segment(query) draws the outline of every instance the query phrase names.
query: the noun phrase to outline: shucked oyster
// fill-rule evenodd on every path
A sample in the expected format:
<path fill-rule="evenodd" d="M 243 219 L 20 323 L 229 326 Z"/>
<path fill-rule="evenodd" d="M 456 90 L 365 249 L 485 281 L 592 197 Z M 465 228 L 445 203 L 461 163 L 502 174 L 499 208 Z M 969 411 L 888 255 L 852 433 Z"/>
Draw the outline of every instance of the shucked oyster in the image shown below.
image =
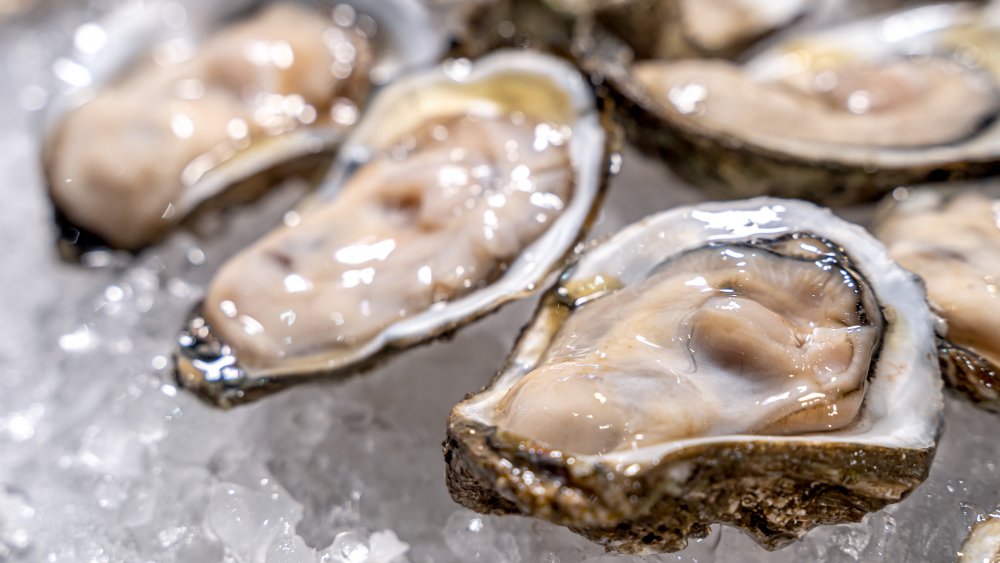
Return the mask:
<path fill-rule="evenodd" d="M 535 53 L 502 52 L 472 63 L 463 60 L 397 82 L 380 93 L 344 147 L 320 195 L 302 210 L 300 221 L 275 231 L 225 264 L 210 286 L 205 301 L 181 338 L 177 361 L 179 382 L 222 406 L 230 405 L 317 375 L 350 375 L 391 353 L 441 336 L 513 299 L 530 294 L 560 268 L 589 221 L 598 200 L 608 165 L 608 141 L 591 89 L 575 69 L 561 60 Z"/>
<path fill-rule="evenodd" d="M 1000 412 L 1000 296 L 997 289 L 1000 275 L 1000 202 L 975 189 L 947 193 L 932 189 L 896 190 L 893 200 L 876 225 L 875 233 L 886 245 L 892 258 L 924 280 L 931 305 L 946 322 L 945 338 L 939 348 L 942 371 L 948 383 L 986 409 Z"/>
<path fill-rule="evenodd" d="M 346 3 L 319 4 L 254 2 L 169 4 L 155 3 L 137 11 L 114 12 L 100 28 L 93 24 L 78 35 L 76 60 L 61 59 L 55 70 L 75 82 L 69 91 L 57 98 L 48 117 L 44 158 L 51 193 L 62 227 L 63 254 L 71 256 L 93 244 L 135 250 L 154 242 L 176 223 L 235 184 L 300 159 L 313 160 L 339 138 L 335 128 L 351 124 L 373 80 L 384 80 L 406 67 L 432 62 L 441 52 L 443 38 L 432 28 L 428 15 L 411 0 L 380 0 L 362 5 L 360 13 Z M 414 31 L 397 29 L 389 19 L 413 16 Z M 181 6 L 184 24 L 179 32 L 168 16 Z M 235 199 L 252 196 L 249 181 L 241 194 L 226 194 Z"/>
<path fill-rule="evenodd" d="M 776 548 L 820 524 L 853 521 L 905 496 L 927 476 L 936 445 L 942 407 L 932 319 L 919 282 L 888 259 L 883 247 L 862 229 L 804 202 L 758 199 L 677 209 L 647 218 L 587 251 L 547 296 L 504 367 L 489 387 L 453 408 L 445 448 L 449 490 L 457 501 L 478 511 L 521 513 L 560 523 L 612 549 L 630 552 L 677 550 L 719 521 L 741 527 L 766 548 Z"/>
<path fill-rule="evenodd" d="M 670 159 L 682 173 L 707 186 L 746 196 L 767 193 L 837 203 L 864 200 L 896 186 L 923 180 L 937 181 L 985 174 L 996 170 L 1000 161 L 1000 124 L 995 120 L 1000 101 L 992 44 L 1000 37 L 992 12 L 967 4 L 944 4 L 920 7 L 788 39 L 739 66 L 725 61 L 694 60 L 674 62 L 642 61 L 612 77 L 631 122 L 629 127 L 636 141 Z"/>

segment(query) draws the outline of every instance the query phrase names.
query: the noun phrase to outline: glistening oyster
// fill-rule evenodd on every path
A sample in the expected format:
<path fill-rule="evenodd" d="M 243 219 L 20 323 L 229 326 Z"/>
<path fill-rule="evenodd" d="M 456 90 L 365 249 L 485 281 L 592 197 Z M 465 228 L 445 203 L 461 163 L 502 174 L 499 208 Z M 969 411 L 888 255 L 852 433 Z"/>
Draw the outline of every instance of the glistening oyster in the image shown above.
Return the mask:
<path fill-rule="evenodd" d="M 43 158 L 48 185 L 60 230 L 60 251 L 70 259 L 95 246 L 135 251 L 155 242 L 178 223 L 209 203 L 219 207 L 254 197 L 286 174 L 312 172 L 329 161 L 329 152 L 341 138 L 341 130 L 354 123 L 372 84 L 380 84 L 407 69 L 436 63 L 448 39 L 421 2 L 406 0 L 269 2 L 265 0 L 242 0 L 234 2 L 193 2 L 157 1 L 119 7 L 100 21 L 81 27 L 73 51 L 55 63 L 55 73 L 61 80 L 45 114 Z"/>
<path fill-rule="evenodd" d="M 600 68 L 614 88 L 631 139 L 673 163 L 677 170 L 694 181 L 722 193 L 746 196 L 769 194 L 838 204 L 870 199 L 900 185 L 984 176 L 1000 170 L 1000 125 L 996 118 L 1000 102 L 994 46 L 998 30 L 995 12 L 976 4 L 952 3 L 911 8 L 857 22 L 791 36 L 740 64 L 717 60 L 643 61 L 626 67 L 615 54 L 595 50 L 589 66 Z"/>
<path fill-rule="evenodd" d="M 892 197 L 887 199 L 876 222 L 874 234 L 885 243 L 892 258 L 923 279 L 931 306 L 945 321 L 939 347 L 942 372 L 946 381 L 955 389 L 985 409 L 1000 413 L 1000 297 L 998 291 L 1000 264 L 1000 227 L 997 222 L 1000 204 L 995 197 L 998 192 L 996 184 L 983 182 L 946 190 L 934 187 L 895 190 Z"/>
<path fill-rule="evenodd" d="M 616 551 L 636 552 L 681 550 L 689 537 L 704 537 L 712 523 L 728 523 L 743 529 L 765 548 L 776 549 L 817 525 L 860 520 L 864 514 L 902 499 L 927 477 L 941 425 L 942 396 L 935 351 L 934 321 L 919 281 L 890 260 L 881 244 L 860 228 L 810 204 L 771 198 L 684 207 L 649 217 L 586 251 L 548 294 L 500 373 L 487 388 L 454 407 L 445 445 L 448 485 L 454 500 L 481 512 L 527 514 L 561 524 Z"/>
<path fill-rule="evenodd" d="M 474 62 L 458 59 L 433 70 L 409 75 L 381 91 L 342 149 L 328 179 L 291 224 L 274 231 L 224 264 L 180 338 L 176 361 L 179 382 L 217 405 L 229 406 L 304 380 L 352 375 L 391 354 L 447 334 L 508 302 L 540 291 L 562 267 L 592 219 L 610 167 L 610 138 L 590 85 L 572 65 L 561 59 L 533 52 L 501 51 Z"/>

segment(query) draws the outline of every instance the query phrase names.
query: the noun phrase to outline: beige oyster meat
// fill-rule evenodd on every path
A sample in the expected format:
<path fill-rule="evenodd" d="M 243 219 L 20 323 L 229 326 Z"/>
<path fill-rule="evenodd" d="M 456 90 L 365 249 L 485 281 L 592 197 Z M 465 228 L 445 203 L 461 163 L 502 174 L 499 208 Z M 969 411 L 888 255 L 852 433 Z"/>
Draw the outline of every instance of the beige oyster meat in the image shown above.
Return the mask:
<path fill-rule="evenodd" d="M 363 166 L 345 185 L 341 195 L 331 203 L 305 215 L 299 224 L 278 230 L 228 262 L 217 275 L 206 296 L 206 319 L 249 365 L 273 366 L 285 359 L 331 348 L 351 349 L 367 341 L 390 324 L 479 289 L 498 278 L 515 258 L 544 232 L 571 198 L 572 171 L 565 138 L 537 132 L 549 127 L 523 116 L 472 117 L 461 115 L 427 123 L 398 141 L 392 149 Z M 516 146 L 517 158 L 508 158 L 508 147 Z"/>
<path fill-rule="evenodd" d="M 198 194 L 194 187 L 209 173 L 264 137 L 276 136 L 330 117 L 333 105 L 340 97 L 360 104 L 366 94 L 373 51 L 365 35 L 350 22 L 346 26 L 309 9 L 291 4 L 275 4 L 252 16 L 218 31 L 185 60 L 176 61 L 155 50 L 152 60 L 140 64 L 81 107 L 67 114 L 56 130 L 46 153 L 53 200 L 68 221 L 89 231 L 116 248 L 137 249 L 157 239 L 178 218 L 188 214 Z"/>
<path fill-rule="evenodd" d="M 587 305 L 566 320 L 551 344 L 541 365 L 521 379 L 495 408 L 496 423 L 507 432 L 539 440 L 554 449 L 587 454 L 603 454 L 671 440 L 740 433 L 790 435 L 844 428 L 857 418 L 866 388 L 869 368 L 879 347 L 884 321 L 868 283 L 838 264 L 790 258 L 765 245 L 721 244 L 699 248 L 666 263 L 648 279 Z M 824 248 L 824 243 L 806 238 L 783 239 L 779 244 Z"/>
<path fill-rule="evenodd" d="M 477 511 L 523 513 L 560 523 L 612 549 L 629 552 L 672 551 L 685 547 L 687 537 L 704 537 L 710 524 L 722 522 L 740 527 L 767 548 L 777 548 L 820 524 L 860 520 L 865 513 L 901 499 L 927 477 L 939 430 L 942 402 L 931 315 L 919 282 L 889 259 L 881 245 L 861 229 L 807 203 L 758 199 L 681 208 L 649 217 L 587 251 L 548 294 L 502 371 L 486 389 L 454 407 L 445 446 L 449 487 L 455 500 Z"/>
<path fill-rule="evenodd" d="M 674 162 L 682 174 L 716 192 L 744 196 L 768 194 L 833 203 L 847 203 L 870 199 L 902 184 L 988 175 L 1000 167 L 1000 128 L 995 120 L 1000 103 L 996 63 L 990 55 L 999 36 L 995 12 L 969 4 L 953 3 L 910 8 L 865 20 L 789 36 L 738 64 L 720 60 L 640 60 L 626 70 L 608 70 L 634 142 Z M 966 52 L 985 53 L 976 61 L 960 56 Z"/>
<path fill-rule="evenodd" d="M 939 350 L 945 377 L 951 385 L 985 408 L 1000 411 L 1000 339 L 1000 299 L 997 288 L 1000 270 L 1000 203 L 975 188 L 959 191 L 944 192 L 928 189 L 898 190 L 878 222 L 875 233 L 887 246 L 892 257 L 901 265 L 921 277 L 926 285 L 932 307 L 945 320 L 947 327 Z"/>
<path fill-rule="evenodd" d="M 228 261 L 213 279 L 202 307 L 182 337 L 178 371 L 183 383 L 224 404 L 245 399 L 254 388 L 279 386 L 320 374 L 347 374 L 376 361 L 387 352 L 434 338 L 486 313 L 508 300 L 532 293 L 560 266 L 589 220 L 607 164 L 606 138 L 590 91 L 578 73 L 564 62 L 540 54 L 503 52 L 481 60 L 457 79 L 451 66 L 402 80 L 383 92 L 344 150 L 322 193 L 302 209 L 294 223 L 279 228 Z M 239 375 L 229 382 L 223 369 L 216 380 L 199 349 L 212 340 L 222 344 L 211 352 L 228 368 L 238 364 Z"/>

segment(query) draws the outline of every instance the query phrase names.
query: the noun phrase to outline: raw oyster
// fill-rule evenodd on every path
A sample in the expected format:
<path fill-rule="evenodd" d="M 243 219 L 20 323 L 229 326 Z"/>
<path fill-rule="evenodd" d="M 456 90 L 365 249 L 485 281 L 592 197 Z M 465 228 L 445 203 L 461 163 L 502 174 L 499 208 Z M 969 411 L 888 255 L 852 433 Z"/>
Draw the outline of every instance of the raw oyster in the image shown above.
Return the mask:
<path fill-rule="evenodd" d="M 1000 102 L 993 45 L 999 36 L 994 12 L 974 5 L 957 3 L 925 6 L 792 37 L 738 65 L 721 60 L 641 61 L 627 68 L 612 62 L 589 64 L 604 69 L 617 94 L 632 138 L 646 149 L 660 153 L 689 178 L 719 192 L 743 195 L 772 194 L 840 204 L 871 198 L 899 185 L 985 175 L 1000 169 L 1000 123 L 995 119 Z"/>
<path fill-rule="evenodd" d="M 208 201 L 248 199 L 271 185 L 272 181 L 250 182 L 281 165 L 288 170 L 312 171 L 342 135 L 337 131 L 353 123 L 372 83 L 383 81 L 407 68 L 432 63 L 443 51 L 445 38 L 418 2 L 411 0 L 382 0 L 361 4 L 357 10 L 348 3 L 272 3 L 246 0 L 239 2 L 149 3 L 140 8 L 125 7 L 78 33 L 74 57 L 58 60 L 55 73 L 70 81 L 70 88 L 55 99 L 46 118 L 44 160 L 50 191 L 61 228 L 61 248 L 69 258 L 94 245 L 135 251 L 153 242 Z M 392 19 L 405 17 L 412 28 L 403 29 Z M 228 190 L 240 183 L 242 190 Z"/>
<path fill-rule="evenodd" d="M 382 91 L 341 151 L 324 188 L 304 207 L 296 224 L 278 229 L 225 264 L 212 282 L 205 301 L 181 337 L 176 366 L 180 383 L 220 406 L 228 406 L 315 376 L 343 376 L 358 372 L 389 354 L 442 336 L 512 300 L 535 293 L 561 267 L 591 219 L 609 169 L 609 138 L 590 86 L 576 69 L 560 59 L 531 52 L 502 51 L 472 63 L 463 59 L 399 81 Z"/>
<path fill-rule="evenodd" d="M 958 554 L 958 563 L 994 563 L 1000 560 L 1000 514 L 995 512 L 979 519 L 973 526 L 969 535 L 963 543 Z"/>
<path fill-rule="evenodd" d="M 983 185 L 971 189 L 943 191 L 930 188 L 896 190 L 879 217 L 874 232 L 886 245 L 892 258 L 924 280 L 932 308 L 945 320 L 946 330 L 939 347 L 942 373 L 949 384 L 985 409 L 1000 412 L 1000 319 L 1000 298 L 997 288 L 1000 265 L 1000 202 L 985 194 Z"/>
<path fill-rule="evenodd" d="M 448 485 L 454 500 L 481 512 L 520 513 L 553 521 L 620 552 L 669 551 L 684 548 L 688 537 L 704 537 L 718 521 L 740 527 L 769 550 L 794 540 L 816 525 L 859 520 L 864 514 L 903 498 L 927 477 L 941 424 L 942 393 L 935 353 L 934 322 L 918 280 L 889 260 L 883 247 L 865 231 L 807 203 L 771 198 L 683 207 L 646 218 L 584 253 L 548 294 L 501 371 L 487 388 L 453 408 L 445 444 Z"/>

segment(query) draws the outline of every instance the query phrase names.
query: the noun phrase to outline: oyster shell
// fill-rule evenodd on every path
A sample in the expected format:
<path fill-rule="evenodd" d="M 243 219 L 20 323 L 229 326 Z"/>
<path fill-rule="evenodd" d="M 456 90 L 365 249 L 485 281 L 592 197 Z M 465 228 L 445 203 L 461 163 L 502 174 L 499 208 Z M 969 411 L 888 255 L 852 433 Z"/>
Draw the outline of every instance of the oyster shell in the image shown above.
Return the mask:
<path fill-rule="evenodd" d="M 628 552 L 669 551 L 684 548 L 688 537 L 704 537 L 712 523 L 728 523 L 740 527 L 769 550 L 794 540 L 816 525 L 859 520 L 864 514 L 902 499 L 927 477 L 941 424 L 942 399 L 931 316 L 919 281 L 889 260 L 882 245 L 861 229 L 807 203 L 769 198 L 683 207 L 646 218 L 586 251 L 548 294 L 501 371 L 488 387 L 452 410 L 445 445 L 448 487 L 455 500 L 477 511 L 532 515 L 563 525 L 611 549 Z"/>
<path fill-rule="evenodd" d="M 893 259 L 923 279 L 932 308 L 945 320 L 946 328 L 939 346 L 942 374 L 952 387 L 985 409 L 1000 413 L 1000 345 L 997 340 L 1000 299 L 997 294 L 997 273 L 1000 266 L 1000 228 L 997 223 L 1000 202 L 985 193 L 983 185 L 969 189 L 944 191 L 932 188 L 895 190 L 878 217 L 874 232 L 886 245 Z"/>
<path fill-rule="evenodd" d="M 398 0 L 359 3 L 357 11 L 350 2 L 284 3 L 247 0 L 227 3 L 155 2 L 121 8 L 81 32 L 72 55 L 56 62 L 55 73 L 69 82 L 54 99 L 46 115 L 43 161 L 61 232 L 60 247 L 67 258 L 95 245 L 135 251 L 157 240 L 172 227 L 211 200 L 221 204 L 250 198 L 271 186 L 272 181 L 251 182 L 269 172 L 311 171 L 329 158 L 320 154 L 333 148 L 364 103 L 371 83 L 381 83 L 405 69 L 434 62 L 445 47 L 446 38 L 419 2 Z M 406 17 L 406 25 L 394 20 Z"/>
<path fill-rule="evenodd" d="M 624 69 L 620 55 L 596 51 L 588 66 L 603 70 L 615 88 L 632 140 L 669 160 L 682 174 L 718 192 L 743 196 L 769 194 L 840 204 L 869 199 L 897 186 L 922 181 L 939 181 L 985 175 L 1000 169 L 1000 124 L 995 120 L 1000 101 L 992 44 L 998 38 L 995 13 L 976 5 L 959 3 L 924 6 L 790 37 L 739 65 L 720 60 L 642 61 Z M 982 58 L 961 57 L 970 52 L 982 53 Z"/>
<path fill-rule="evenodd" d="M 176 359 L 179 383 L 224 407 L 318 376 L 337 377 L 353 374 L 394 352 L 440 337 L 512 300 L 533 294 L 561 267 L 592 218 L 608 172 L 610 141 L 590 87 L 576 69 L 558 58 L 531 52 L 503 51 L 473 62 L 462 60 L 397 81 L 381 92 L 342 149 L 328 179 L 313 200 L 305 203 L 296 224 L 278 229 L 225 264 L 210 286 L 207 297 L 182 334 Z"/>

